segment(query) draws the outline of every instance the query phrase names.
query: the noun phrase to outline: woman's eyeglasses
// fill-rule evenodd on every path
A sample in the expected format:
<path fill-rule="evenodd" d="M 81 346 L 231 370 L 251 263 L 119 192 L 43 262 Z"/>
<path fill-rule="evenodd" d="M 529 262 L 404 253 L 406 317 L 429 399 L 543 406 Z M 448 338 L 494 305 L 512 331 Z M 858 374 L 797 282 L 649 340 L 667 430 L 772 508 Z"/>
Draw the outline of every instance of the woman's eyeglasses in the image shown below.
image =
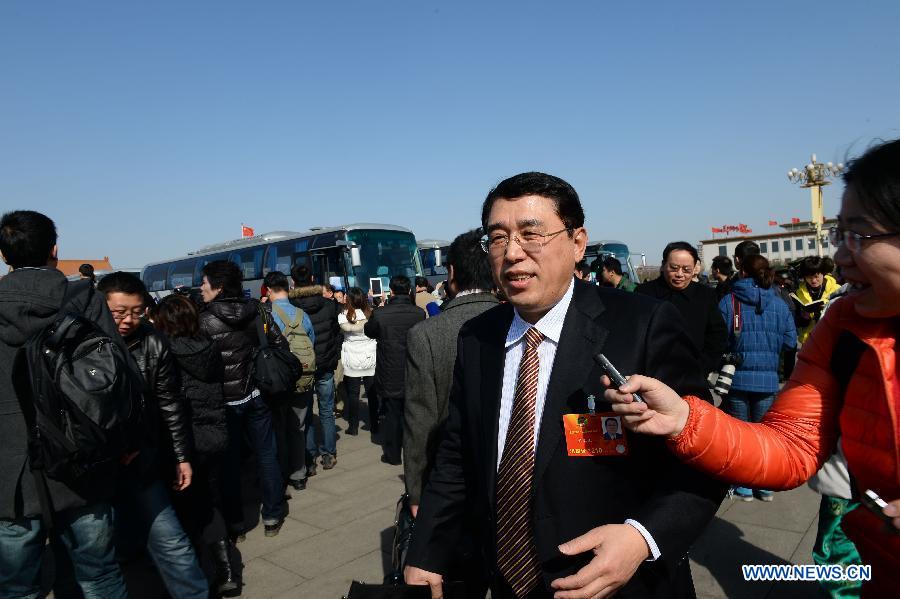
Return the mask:
<path fill-rule="evenodd" d="M 900 232 L 883 233 L 866 235 L 847 230 L 844 230 L 839 227 L 831 227 L 829 230 L 829 240 L 833 246 L 838 246 L 845 245 L 850 252 L 855 252 L 859 251 L 863 241 L 900 235 Z"/>

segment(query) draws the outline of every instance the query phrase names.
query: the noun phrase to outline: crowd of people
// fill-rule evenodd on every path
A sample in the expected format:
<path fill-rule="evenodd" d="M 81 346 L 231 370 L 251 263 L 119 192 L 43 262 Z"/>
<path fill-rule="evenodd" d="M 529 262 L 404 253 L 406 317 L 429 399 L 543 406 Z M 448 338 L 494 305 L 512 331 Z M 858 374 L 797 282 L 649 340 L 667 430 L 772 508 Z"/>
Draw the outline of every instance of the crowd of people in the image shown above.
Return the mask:
<path fill-rule="evenodd" d="M 773 501 L 773 491 L 798 486 L 832 460 L 848 481 L 843 492 L 824 485 L 816 559 L 822 563 L 872 563 L 874 579 L 861 590 L 875 597 L 894 587 L 900 522 L 896 357 L 900 208 L 900 141 L 877 146 L 849 165 L 838 228 L 832 232 L 836 258 L 808 257 L 778 273 L 752 240 L 743 241 L 731 257 L 714 258 L 708 283 L 701 282 L 698 250 L 683 240 L 666 245 L 658 279 L 632 282 L 612 255 L 583 262 L 587 239 L 581 200 L 568 182 L 544 173 L 524 173 L 498 183 L 483 202 L 480 227 L 456 236 L 448 251 L 448 276 L 438 294 L 423 277 L 392 276 L 386 297 L 318 282 L 306 264 L 266 274 L 260 301 L 246 296 L 239 266 L 223 259 L 203 266 L 201 287 L 153 300 L 139 277 L 122 271 L 69 283 L 57 269 L 57 231 L 52 219 L 31 210 L 11 211 L 0 220 L 0 251 L 11 270 L 0 285 L 0 596 L 35 597 L 41 592 L 41 558 L 47 544 L 54 555 L 56 597 L 126 597 L 122 565 L 146 553 L 172 597 L 227 596 L 241 592 L 235 548 L 259 517 L 266 537 L 280 534 L 291 492 L 304 492 L 312 476 L 339 463 L 337 416 L 346 419 L 346 436 L 368 429 L 387 464 L 403 466 L 409 509 L 415 521 L 405 575 L 407 584 L 428 584 L 435 598 L 457 580 L 468 597 L 602 597 L 616 592 L 645 597 L 693 596 L 687 553 L 728 492 L 741 501 Z M 286 391 L 265 392 L 260 361 L 288 355 L 299 366 Z M 881 516 L 895 520 L 883 528 L 877 514 L 858 507 L 859 494 L 870 488 L 892 501 Z M 614 389 L 599 353 L 631 378 Z M 248 511 L 248 471 L 256 472 L 259 514 Z"/>

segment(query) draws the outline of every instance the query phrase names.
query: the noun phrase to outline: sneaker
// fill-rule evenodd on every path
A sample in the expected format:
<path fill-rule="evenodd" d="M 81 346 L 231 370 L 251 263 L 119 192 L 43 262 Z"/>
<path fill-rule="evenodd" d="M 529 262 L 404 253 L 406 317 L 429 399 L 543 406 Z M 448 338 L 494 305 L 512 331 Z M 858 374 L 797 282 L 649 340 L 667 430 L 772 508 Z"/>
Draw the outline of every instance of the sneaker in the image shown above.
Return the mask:
<path fill-rule="evenodd" d="M 750 502 L 754 500 L 753 492 L 749 489 L 742 487 L 737 487 L 733 489 L 733 494 L 734 498 L 741 501 Z"/>
<path fill-rule="evenodd" d="M 754 496 L 761 501 L 766 502 L 772 502 L 774 498 L 774 493 L 770 491 L 760 490 L 754 492 Z"/>
<path fill-rule="evenodd" d="M 322 458 L 323 470 L 329 470 L 333 468 L 337 462 L 336 456 L 328 454 L 324 454 Z"/>
<path fill-rule="evenodd" d="M 307 466 L 307 478 L 310 477 L 315 476 L 317 473 L 317 466 L 316 459 L 314 458 L 311 464 Z"/>
<path fill-rule="evenodd" d="M 301 491 L 306 489 L 307 482 L 305 478 L 301 480 L 293 480 L 289 481 L 290 486 L 293 487 L 294 490 Z"/>
<path fill-rule="evenodd" d="M 267 537 L 273 537 L 278 535 L 282 527 L 284 522 L 284 517 L 277 522 L 273 524 L 264 524 L 264 535 Z"/>

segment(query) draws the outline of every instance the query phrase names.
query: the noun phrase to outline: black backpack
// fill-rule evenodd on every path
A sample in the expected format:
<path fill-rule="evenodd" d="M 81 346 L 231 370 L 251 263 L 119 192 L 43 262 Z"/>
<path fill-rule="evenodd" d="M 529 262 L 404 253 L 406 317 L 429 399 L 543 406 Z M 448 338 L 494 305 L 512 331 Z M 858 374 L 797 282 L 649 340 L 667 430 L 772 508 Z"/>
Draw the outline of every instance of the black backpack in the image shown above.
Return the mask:
<path fill-rule="evenodd" d="M 121 457 L 136 448 L 143 436 L 143 380 L 138 371 L 130 365 L 127 350 L 96 323 L 77 311 L 72 299 L 86 292 L 85 308 L 90 305 L 94 289 L 89 281 L 69 284 L 58 317 L 30 339 L 16 352 L 13 383 L 28 429 L 28 455 L 31 469 L 34 473 L 45 518 L 52 511 L 41 474 L 75 488 L 97 475 L 113 475 Z"/>

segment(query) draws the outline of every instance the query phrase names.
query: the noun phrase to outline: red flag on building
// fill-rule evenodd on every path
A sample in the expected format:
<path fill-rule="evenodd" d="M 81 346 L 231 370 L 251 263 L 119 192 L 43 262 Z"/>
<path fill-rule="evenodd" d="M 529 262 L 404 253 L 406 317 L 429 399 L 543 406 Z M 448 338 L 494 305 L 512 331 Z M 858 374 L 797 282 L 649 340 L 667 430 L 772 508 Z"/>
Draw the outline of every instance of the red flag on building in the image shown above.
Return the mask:
<path fill-rule="evenodd" d="M 741 233 L 752 233 L 752 229 L 745 224 L 741 223 L 739 223 L 738 227 L 738 231 Z"/>
<path fill-rule="evenodd" d="M 726 229 L 722 228 L 712 227 L 711 230 L 713 234 L 720 233 L 724 233 Z"/>
<path fill-rule="evenodd" d="M 251 227 L 246 226 L 242 224 L 241 229 L 242 229 L 241 234 L 242 238 L 246 238 L 253 237 L 255 233 L 254 234 L 254 229 Z"/>
<path fill-rule="evenodd" d="M 769 220 L 768 223 L 769 226 L 777 226 L 777 221 L 773 220 Z"/>
<path fill-rule="evenodd" d="M 791 219 L 791 223 L 794 224 L 799 224 L 801 221 L 801 219 L 797 217 L 792 217 Z"/>

